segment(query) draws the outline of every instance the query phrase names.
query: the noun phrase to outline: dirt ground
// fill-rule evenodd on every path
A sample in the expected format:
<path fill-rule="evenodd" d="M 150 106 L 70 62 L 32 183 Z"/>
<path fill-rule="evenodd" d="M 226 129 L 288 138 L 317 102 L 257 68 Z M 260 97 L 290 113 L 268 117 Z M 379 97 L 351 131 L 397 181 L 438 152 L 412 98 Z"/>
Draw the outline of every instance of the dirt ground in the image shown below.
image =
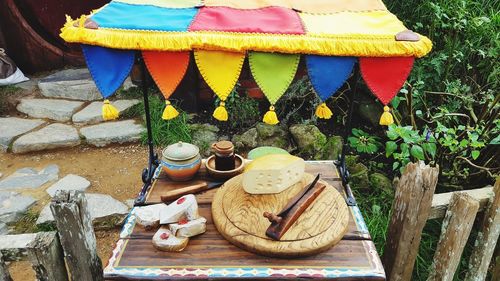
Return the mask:
<path fill-rule="evenodd" d="M 102 193 L 111 195 L 115 199 L 122 201 L 135 198 L 142 186 L 141 175 L 142 170 L 147 164 L 147 148 L 138 144 L 134 145 L 117 146 L 105 148 L 94 148 L 82 146 L 70 149 L 18 155 L 9 153 L 5 154 L 0 153 L 0 171 L 4 177 L 23 167 L 31 167 L 39 169 L 51 164 L 57 164 L 60 169 L 59 176 L 61 178 L 68 174 L 74 174 L 87 178 L 91 183 L 91 187 L 86 191 L 92 193 Z M 98 253 L 105 267 L 119 233 L 119 228 L 110 230 L 96 231 Z M 29 262 L 15 262 L 10 264 L 9 269 L 14 280 L 24 281 L 35 280 L 34 273 Z M 40 199 L 32 210 L 38 212 L 50 199 L 44 190 L 48 186 L 44 186 L 32 196 Z"/>

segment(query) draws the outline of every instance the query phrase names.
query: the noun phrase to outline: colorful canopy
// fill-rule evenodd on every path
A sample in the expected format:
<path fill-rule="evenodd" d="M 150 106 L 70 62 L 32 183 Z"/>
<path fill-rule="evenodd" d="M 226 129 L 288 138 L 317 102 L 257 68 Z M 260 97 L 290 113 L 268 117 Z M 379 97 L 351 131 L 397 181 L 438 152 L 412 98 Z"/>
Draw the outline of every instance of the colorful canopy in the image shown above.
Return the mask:
<path fill-rule="evenodd" d="M 103 47 L 85 48 L 86 59 L 98 87 L 105 96 L 111 89 L 107 79 L 96 76 L 107 75 L 120 78 L 128 65 L 133 52 L 121 52 L 116 49 L 143 51 L 148 68 L 166 99 L 174 91 L 185 72 L 187 51 L 194 51 L 197 64 L 203 77 L 222 101 L 213 116 L 224 121 L 228 118 L 224 102 L 235 84 L 241 70 L 241 66 L 247 51 L 253 76 L 272 105 L 263 121 L 273 124 L 278 123 L 274 109 L 274 104 L 286 90 L 295 74 L 300 54 L 306 55 L 308 71 L 312 84 L 323 102 L 335 93 L 350 75 L 354 64 L 358 58 L 363 77 L 376 96 L 386 105 L 399 90 L 410 71 L 414 57 L 422 57 L 430 51 L 432 44 L 428 38 L 408 30 L 379 0 L 149 0 L 114 0 L 100 9 L 75 20 L 69 18 L 60 35 L 67 41 Z M 330 118 L 332 112 L 322 103 L 316 112 L 319 118 Z M 167 101 L 168 114 L 164 115 L 165 119 L 173 118 L 178 114 Z M 104 56 L 111 59 L 101 70 L 98 66 Z M 109 71 L 110 62 L 118 68 L 114 74 Z M 114 84 L 124 81 L 113 79 Z"/>

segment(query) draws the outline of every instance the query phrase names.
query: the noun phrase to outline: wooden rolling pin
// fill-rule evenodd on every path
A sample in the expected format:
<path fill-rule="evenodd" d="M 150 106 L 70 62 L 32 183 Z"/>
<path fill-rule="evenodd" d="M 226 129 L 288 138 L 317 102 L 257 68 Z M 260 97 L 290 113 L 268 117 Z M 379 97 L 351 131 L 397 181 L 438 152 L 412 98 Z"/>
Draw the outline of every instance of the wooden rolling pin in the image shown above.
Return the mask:
<path fill-rule="evenodd" d="M 171 202 L 186 194 L 192 194 L 207 190 L 221 186 L 224 182 L 203 182 L 196 184 L 181 188 L 180 188 L 166 192 L 163 196 L 162 194 L 161 198 L 162 202 L 167 203 Z"/>

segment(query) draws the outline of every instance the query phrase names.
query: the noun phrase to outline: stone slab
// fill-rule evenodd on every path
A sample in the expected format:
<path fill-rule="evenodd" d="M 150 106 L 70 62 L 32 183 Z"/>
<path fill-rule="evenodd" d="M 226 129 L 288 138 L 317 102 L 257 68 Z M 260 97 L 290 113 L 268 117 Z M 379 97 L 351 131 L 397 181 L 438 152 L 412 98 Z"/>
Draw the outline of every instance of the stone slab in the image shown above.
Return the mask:
<path fill-rule="evenodd" d="M 37 131 L 26 134 L 18 138 L 12 145 L 12 151 L 15 153 L 21 153 L 67 147 L 71 147 L 79 145 L 81 141 L 77 131 L 74 127 L 68 125 L 55 123 L 57 124 L 52 124 Z"/>
<path fill-rule="evenodd" d="M 103 227 L 109 227 L 120 226 L 127 215 L 130 209 L 123 203 L 106 194 L 100 194 L 86 193 L 85 196 L 87 200 L 89 210 L 94 226 Z M 50 202 L 42 210 L 37 221 L 37 225 L 41 224 L 54 222 L 54 219 L 50 209 Z"/>
<path fill-rule="evenodd" d="M 83 104 L 83 102 L 76 101 L 72 101 L 53 99 L 22 99 L 17 106 L 17 110 L 30 116 L 34 118 L 45 118 L 62 122 L 70 121 L 73 115 Z"/>
<path fill-rule="evenodd" d="M 19 193 L 13 192 L 0 191 L 0 221 L 5 223 L 9 223 L 14 221 L 18 219 L 27 211 L 29 207 L 33 205 L 37 201 L 33 197 L 20 195 Z"/>
<path fill-rule="evenodd" d="M 43 169 L 39 172 L 32 168 L 23 168 L 18 170 L 8 177 L 0 181 L 0 190 L 34 189 L 38 188 L 47 183 L 58 179 L 59 169 L 57 165 L 50 165 Z"/>
<path fill-rule="evenodd" d="M 46 123 L 45 121 L 36 119 L 25 119 L 13 117 L 7 118 L 0 118 L 0 152 L 6 152 L 9 146 L 13 139 L 34 129 Z"/>
<path fill-rule="evenodd" d="M 80 133 L 84 136 L 87 142 L 92 145 L 99 147 L 105 146 L 109 144 L 116 143 L 120 143 L 135 142 L 141 140 L 141 135 L 145 128 L 140 124 L 136 124 L 134 120 L 126 120 L 124 121 L 110 122 L 84 127 L 80 129 Z"/>
<path fill-rule="evenodd" d="M 73 115 L 72 120 L 74 123 L 85 124 L 95 124 L 100 123 L 104 121 L 102 117 L 102 107 L 103 103 L 101 101 L 93 102 L 80 111 Z M 118 110 L 120 115 L 125 111 L 135 105 L 140 103 L 140 100 L 134 99 L 132 100 L 116 100 L 111 102 Z"/>
<path fill-rule="evenodd" d="M 103 99 L 102 98 L 87 68 L 80 69 L 68 69 L 57 72 L 39 80 L 38 86 L 45 97 L 62 98 L 77 100 L 91 101 Z"/>
<path fill-rule="evenodd" d="M 74 190 L 85 191 L 91 184 L 88 180 L 80 176 L 72 174 L 69 174 L 64 177 L 54 184 L 47 189 L 46 192 L 52 197 L 55 195 L 56 191 L 61 190 Z"/>
<path fill-rule="evenodd" d="M 1 222 L 0 223 L 0 235 L 4 235 L 9 233 L 9 229 L 7 225 L 5 223 Z"/>

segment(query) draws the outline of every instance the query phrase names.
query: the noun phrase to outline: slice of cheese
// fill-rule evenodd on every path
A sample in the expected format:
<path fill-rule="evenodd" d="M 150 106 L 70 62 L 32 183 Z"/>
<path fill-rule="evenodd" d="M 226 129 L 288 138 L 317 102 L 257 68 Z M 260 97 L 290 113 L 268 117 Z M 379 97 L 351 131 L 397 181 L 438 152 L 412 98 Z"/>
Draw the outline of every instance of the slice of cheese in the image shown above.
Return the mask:
<path fill-rule="evenodd" d="M 178 237 L 187 237 L 187 238 L 195 236 L 204 233 L 206 230 L 206 220 L 203 216 L 199 218 L 191 221 L 183 221 L 176 223 L 170 224 L 169 227 L 172 233 Z"/>
<path fill-rule="evenodd" d="M 166 204 L 160 203 L 162 204 L 157 204 L 139 207 L 134 208 L 133 214 L 136 216 L 136 223 L 147 229 L 151 229 L 157 227 L 160 222 L 160 214 L 161 210 L 167 208 Z"/>
<path fill-rule="evenodd" d="M 160 212 L 160 224 L 164 224 L 175 223 L 183 219 L 187 219 L 189 221 L 199 218 L 198 205 L 195 197 L 192 193 L 187 195 L 183 196 L 170 204 L 166 208 L 162 208 Z"/>
<path fill-rule="evenodd" d="M 189 238 L 181 237 L 177 237 L 165 226 L 163 226 L 155 233 L 152 239 L 153 246 L 158 249 L 162 251 L 174 251 L 178 252 L 183 250 L 188 244 Z"/>
<path fill-rule="evenodd" d="M 292 155 L 276 154 L 260 157 L 253 161 L 247 166 L 243 175 L 243 187 L 246 192 L 252 194 L 272 194 L 281 192 L 298 182 L 302 179 L 305 168 L 305 163 L 303 159 Z"/>

